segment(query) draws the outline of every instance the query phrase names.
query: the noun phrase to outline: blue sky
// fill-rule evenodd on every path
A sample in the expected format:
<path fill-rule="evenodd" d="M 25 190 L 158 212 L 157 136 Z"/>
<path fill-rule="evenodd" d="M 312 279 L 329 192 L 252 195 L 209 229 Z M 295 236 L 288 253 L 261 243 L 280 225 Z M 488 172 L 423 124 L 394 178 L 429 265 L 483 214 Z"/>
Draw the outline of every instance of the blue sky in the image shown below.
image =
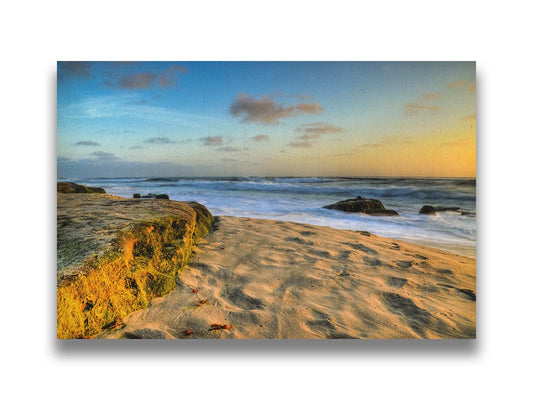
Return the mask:
<path fill-rule="evenodd" d="M 220 176 L 253 175 L 282 176 L 475 176 L 475 63 L 429 62 L 148 62 L 58 62 L 58 177 L 176 176 Z"/>

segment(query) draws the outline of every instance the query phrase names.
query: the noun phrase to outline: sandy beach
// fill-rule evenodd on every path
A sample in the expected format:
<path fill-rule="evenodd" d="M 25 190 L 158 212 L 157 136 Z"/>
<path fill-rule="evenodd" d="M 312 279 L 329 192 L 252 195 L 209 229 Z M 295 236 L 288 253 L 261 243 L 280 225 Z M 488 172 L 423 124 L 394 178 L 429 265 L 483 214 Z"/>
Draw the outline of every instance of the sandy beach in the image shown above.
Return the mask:
<path fill-rule="evenodd" d="M 148 308 L 133 313 L 123 320 L 123 324 L 101 334 L 98 338 L 121 338 L 294 339 L 358 338 L 362 339 L 423 338 L 476 338 L 476 263 L 474 259 L 431 248 L 382 237 L 363 231 L 352 231 L 288 222 L 220 216 L 216 218 L 213 231 L 201 240 L 188 267 L 178 275 L 176 288 L 167 296 L 153 299 Z"/>

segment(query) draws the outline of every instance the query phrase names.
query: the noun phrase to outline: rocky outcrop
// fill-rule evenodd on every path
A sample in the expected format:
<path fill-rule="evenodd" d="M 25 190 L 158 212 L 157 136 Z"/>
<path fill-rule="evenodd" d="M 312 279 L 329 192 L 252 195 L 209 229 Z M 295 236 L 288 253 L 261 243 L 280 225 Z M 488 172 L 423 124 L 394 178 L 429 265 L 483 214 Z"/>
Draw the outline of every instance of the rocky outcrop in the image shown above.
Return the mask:
<path fill-rule="evenodd" d="M 395 216 L 399 214 L 395 211 L 386 209 L 380 200 L 372 199 L 367 199 L 360 196 L 353 199 L 348 199 L 324 206 L 323 208 L 337 210 L 352 213 L 362 213 L 375 216 Z"/>
<path fill-rule="evenodd" d="M 90 337 L 109 327 L 118 325 L 124 317 L 137 310 L 147 307 L 151 299 L 165 295 L 175 287 L 177 273 L 185 267 L 197 242 L 210 231 L 214 219 L 207 208 L 196 202 L 180 202 L 156 199 L 138 200 L 106 195 L 59 193 L 57 199 L 57 338 L 73 338 Z"/>
<path fill-rule="evenodd" d="M 420 209 L 419 214 L 423 214 L 434 215 L 438 212 L 453 211 L 459 212 L 460 211 L 460 207 L 449 207 L 437 206 L 425 205 Z"/>
<path fill-rule="evenodd" d="M 83 186 L 72 182 L 57 182 L 57 193 L 95 193 L 104 194 L 106 193 L 103 188 Z"/>

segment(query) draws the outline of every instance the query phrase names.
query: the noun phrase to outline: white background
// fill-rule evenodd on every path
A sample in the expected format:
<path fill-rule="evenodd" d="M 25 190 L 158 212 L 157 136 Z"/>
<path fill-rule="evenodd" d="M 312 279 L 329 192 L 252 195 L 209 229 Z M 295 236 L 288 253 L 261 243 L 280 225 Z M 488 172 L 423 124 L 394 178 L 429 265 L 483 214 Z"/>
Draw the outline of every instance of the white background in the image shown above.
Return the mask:
<path fill-rule="evenodd" d="M 532 316 L 530 291 L 533 278 L 531 257 L 531 182 L 532 46 L 531 12 L 526 2 L 398 1 L 210 1 L 180 3 L 176 1 L 4 1 L 0 7 L 1 103 L 0 113 L 2 180 L 0 281 L 1 309 L 1 390 L 4 398 L 123 398 L 127 396 L 149 398 L 322 398 L 471 398 L 493 395 L 497 398 L 524 398 L 531 395 Z M 66 60 L 477 60 L 478 118 L 478 337 L 476 341 L 430 341 L 195 342 L 187 341 L 166 343 L 144 342 L 97 343 L 93 340 L 59 344 L 55 339 L 55 61 Z"/>

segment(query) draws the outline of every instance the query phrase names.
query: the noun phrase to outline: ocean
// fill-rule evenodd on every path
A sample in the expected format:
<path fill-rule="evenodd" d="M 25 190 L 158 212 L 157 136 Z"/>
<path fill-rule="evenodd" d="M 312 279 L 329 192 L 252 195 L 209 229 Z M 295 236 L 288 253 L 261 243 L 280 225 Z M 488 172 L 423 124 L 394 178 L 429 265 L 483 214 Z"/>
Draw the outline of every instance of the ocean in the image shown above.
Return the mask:
<path fill-rule="evenodd" d="M 289 221 L 354 230 L 365 230 L 375 234 L 453 251 L 459 254 L 476 257 L 476 217 L 447 212 L 431 216 L 417 214 L 423 205 L 456 206 L 465 211 L 476 212 L 476 179 L 450 178 L 377 178 L 271 177 L 237 177 L 232 178 L 97 178 L 72 180 L 76 183 L 104 188 L 109 194 L 131 197 L 135 193 L 167 193 L 172 200 L 196 201 L 206 206 L 213 215 L 221 215 Z M 322 206 L 357 196 L 381 200 L 386 208 L 396 210 L 400 217 L 384 217 L 345 213 L 322 208 Z"/>

